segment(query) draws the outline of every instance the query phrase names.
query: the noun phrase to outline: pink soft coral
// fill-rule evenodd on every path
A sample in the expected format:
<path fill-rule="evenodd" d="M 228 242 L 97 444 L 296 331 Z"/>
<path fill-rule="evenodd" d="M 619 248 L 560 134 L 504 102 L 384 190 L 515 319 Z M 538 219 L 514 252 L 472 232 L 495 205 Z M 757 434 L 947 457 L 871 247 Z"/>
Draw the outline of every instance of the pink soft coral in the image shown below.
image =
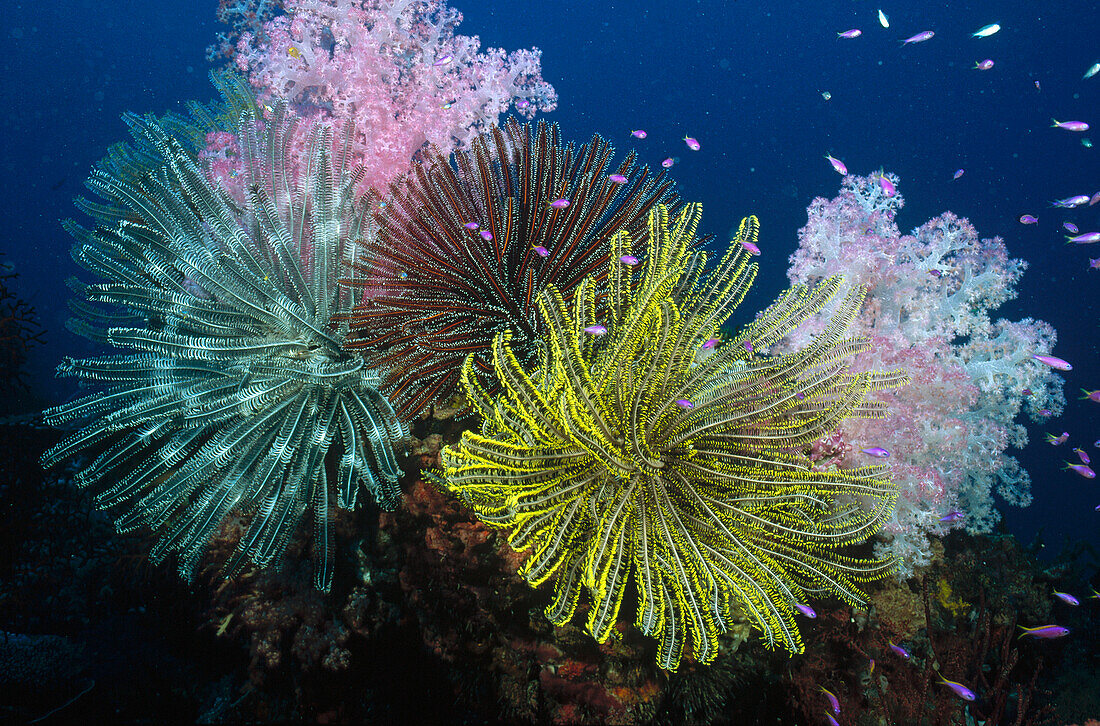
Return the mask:
<path fill-rule="evenodd" d="M 903 576 L 929 559 L 928 534 L 941 534 L 950 526 L 965 526 L 972 531 L 988 531 L 999 517 L 992 504 L 992 488 L 1012 505 L 1030 503 L 1029 476 L 1005 450 L 1026 444 L 1026 430 L 1014 421 L 1025 402 L 1034 417 L 1043 408 L 1057 415 L 1064 404 L 1061 378 L 1029 358 L 1034 353 L 1049 353 L 1057 339 L 1053 328 L 1041 321 L 991 321 L 989 312 L 1016 295 L 1014 287 L 1027 265 L 1010 257 L 1001 238 L 980 239 L 970 223 L 947 212 L 904 236 L 893 221 L 904 200 L 897 194 L 887 195 L 877 175 L 846 178 L 837 199 L 814 199 L 788 274 L 792 282 L 807 282 L 838 274 L 869 291 L 864 309 L 851 330 L 871 338 L 874 346 L 857 361 L 858 368 L 905 368 L 913 378 L 911 386 L 878 395 L 889 403 L 889 419 L 847 421 L 839 434 L 846 444 L 836 462 L 841 467 L 867 463 L 859 449 L 878 445 L 892 451 L 893 474 L 901 489 L 895 520 L 884 530 L 893 539 L 883 547 L 900 558 Z M 966 514 L 957 525 L 939 519 L 955 508 Z M 803 336 L 815 333 L 812 325 L 795 334 Z M 896 186 L 898 178 L 886 175 Z"/>
<path fill-rule="evenodd" d="M 551 111 L 556 105 L 556 92 L 540 75 L 540 52 L 536 49 L 507 53 L 500 48 L 479 52 L 479 38 L 454 34 L 462 15 L 438 0 L 285 0 L 285 13 L 265 23 L 261 33 L 244 32 L 237 43 L 235 64 L 248 75 L 262 102 L 275 98 L 286 99 L 298 114 L 353 123 L 355 130 L 351 149 L 367 170 L 361 186 L 384 192 L 391 181 L 407 170 L 415 154 L 429 142 L 446 153 L 465 144 L 493 124 L 512 105 L 518 113 L 529 118 L 537 111 Z"/>

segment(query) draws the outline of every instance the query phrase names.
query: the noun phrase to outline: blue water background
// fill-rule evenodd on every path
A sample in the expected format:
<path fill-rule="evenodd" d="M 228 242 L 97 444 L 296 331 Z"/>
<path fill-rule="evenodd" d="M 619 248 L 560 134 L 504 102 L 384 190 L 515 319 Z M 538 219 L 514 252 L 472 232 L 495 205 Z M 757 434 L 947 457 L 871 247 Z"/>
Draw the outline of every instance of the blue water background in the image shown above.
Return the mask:
<path fill-rule="evenodd" d="M 1010 320 L 1030 316 L 1050 321 L 1060 333 L 1056 354 L 1076 364 L 1066 384 L 1071 401 L 1064 416 L 1045 427 L 1029 426 L 1033 442 L 1018 456 L 1033 476 L 1034 504 L 1026 510 L 1002 507 L 1010 529 L 1028 542 L 1042 529 L 1049 553 L 1067 538 L 1085 538 L 1100 547 L 1100 485 L 1059 469 L 1072 452 L 1044 444 L 1042 431 L 1071 432 L 1070 442 L 1100 457 L 1100 404 L 1076 400 L 1080 388 L 1100 388 L 1096 341 L 1100 271 L 1087 271 L 1087 258 L 1100 248 L 1064 247 L 1060 224 L 1070 219 L 1084 231 L 1100 230 L 1100 206 L 1063 212 L 1049 208 L 1050 199 L 1100 191 L 1100 150 L 1082 147 L 1080 135 L 1049 128 L 1051 118 L 1088 120 L 1100 142 L 1100 76 L 1084 82 L 1080 77 L 1099 57 L 1100 15 L 1086 3 L 912 2 L 883 5 L 892 27 L 882 30 L 870 3 L 657 2 L 455 2 L 466 18 L 459 32 L 480 35 L 484 46 L 541 47 L 544 75 L 560 92 L 560 108 L 549 117 L 580 142 L 599 132 L 624 149 L 633 145 L 652 166 L 667 156 L 680 157 L 675 172 L 685 199 L 703 201 L 705 230 L 723 237 L 747 213 L 761 219 L 761 275 L 744 309 L 765 306 L 784 286 L 786 265 L 812 197 L 836 195 L 840 180 L 822 157 L 831 152 L 860 175 L 882 167 L 899 175 L 907 205 L 897 221 L 906 232 L 947 209 L 970 219 L 983 237 L 1003 236 L 1011 254 L 1031 262 L 1015 300 L 997 312 Z M 181 110 L 183 100 L 213 98 L 203 51 L 218 29 L 212 1 L 27 2 L 11 5 L 5 16 L 0 105 L 6 136 L 0 152 L 0 187 L 6 216 L 0 249 L 21 274 L 17 289 L 35 303 L 49 334 L 30 362 L 32 385 L 48 401 L 71 395 L 71 387 L 52 378 L 60 356 L 89 353 L 91 346 L 65 331 L 66 278 L 76 273 L 59 219 L 76 214 L 72 204 L 91 165 L 126 134 L 120 113 Z M 928 42 L 901 48 L 899 40 L 930 28 L 937 36 Z M 974 39 L 969 34 L 992 21 L 1005 28 L 992 38 Z M 857 26 L 865 32 L 857 40 L 837 40 L 835 33 Z M 689 152 L 680 139 L 687 133 L 702 141 L 702 152 Z M 1040 224 L 1025 228 L 1016 221 L 1022 212 L 1038 215 Z M 973 71 L 974 62 L 989 57 L 997 63 L 989 72 Z M 633 127 L 649 131 L 646 142 L 630 143 Z M 957 168 L 967 169 L 960 181 L 950 179 Z"/>

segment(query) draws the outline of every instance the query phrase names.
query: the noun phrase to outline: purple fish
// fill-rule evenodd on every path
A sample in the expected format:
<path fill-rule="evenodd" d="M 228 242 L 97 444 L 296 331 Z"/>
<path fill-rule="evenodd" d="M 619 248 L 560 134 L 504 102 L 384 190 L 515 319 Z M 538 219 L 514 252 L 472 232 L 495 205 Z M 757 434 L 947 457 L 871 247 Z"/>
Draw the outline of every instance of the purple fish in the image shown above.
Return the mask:
<path fill-rule="evenodd" d="M 1025 388 L 1020 392 L 1025 396 L 1029 396 L 1033 394 L 1033 391 L 1029 388 Z"/>
<path fill-rule="evenodd" d="M 1069 237 L 1067 237 L 1067 243 L 1082 244 L 1090 244 L 1100 242 L 1100 232 L 1091 232 Z"/>
<path fill-rule="evenodd" d="M 923 31 L 912 36 L 900 42 L 904 45 L 908 45 L 908 44 L 924 42 L 934 37 L 935 33 L 929 30 L 930 31 Z"/>
<path fill-rule="evenodd" d="M 621 174 L 611 174 L 608 178 L 610 181 L 616 184 L 624 184 L 628 181 L 627 177 Z"/>
<path fill-rule="evenodd" d="M 1020 215 L 1019 222 L 1026 225 L 1035 224 L 1039 221 L 1035 216 L 1029 214 Z"/>
<path fill-rule="evenodd" d="M 490 241 L 494 238 L 491 232 L 487 230 L 482 230 L 480 233 L 481 238 L 482 238 L 486 241 Z"/>
<path fill-rule="evenodd" d="M 1089 206 L 1093 206 L 1100 203 L 1100 192 L 1097 192 L 1091 196 L 1088 203 Z"/>
<path fill-rule="evenodd" d="M 743 344 L 745 351 L 751 353 L 755 350 L 751 341 L 752 340 L 745 340 Z"/>
<path fill-rule="evenodd" d="M 1072 234 L 1078 234 L 1080 230 L 1074 223 L 1070 222 L 1064 222 L 1062 226 L 1067 231 Z"/>
<path fill-rule="evenodd" d="M 1080 400 L 1089 400 L 1095 402 L 1100 403 L 1100 389 L 1089 391 L 1085 389 L 1081 389 L 1084 394 Z"/>
<path fill-rule="evenodd" d="M 953 510 L 942 517 L 937 521 L 944 523 L 949 523 L 957 521 L 963 519 L 965 516 L 965 514 L 957 510 Z"/>
<path fill-rule="evenodd" d="M 830 155 L 826 155 L 825 158 L 828 159 L 835 171 L 843 176 L 849 174 L 846 165 L 840 160 L 835 158 Z"/>
<path fill-rule="evenodd" d="M 699 151 L 701 147 L 700 143 L 697 139 L 685 135 L 683 139 L 688 148 L 694 151 Z"/>
<path fill-rule="evenodd" d="M 646 139 L 647 135 L 646 131 L 641 129 L 637 129 L 630 132 L 631 136 L 638 139 Z"/>
<path fill-rule="evenodd" d="M 1079 606 L 1080 604 L 1079 600 L 1071 594 L 1057 591 L 1053 591 L 1053 595 L 1065 603 L 1072 606 Z"/>
<path fill-rule="evenodd" d="M 1069 437 L 1068 432 L 1064 432 L 1059 436 L 1055 436 L 1049 433 L 1046 434 L 1047 438 L 1047 442 L 1053 446 L 1058 446 L 1064 443 Z"/>
<path fill-rule="evenodd" d="M 886 449 L 881 447 L 871 447 L 859 449 L 862 453 L 879 458 L 887 458 L 890 456 L 890 452 Z"/>
<path fill-rule="evenodd" d="M 907 660 L 909 660 L 911 657 L 910 653 L 903 647 L 899 645 L 894 644 L 892 641 L 888 641 L 888 645 L 891 651 L 892 651 L 899 656 Z"/>
<path fill-rule="evenodd" d="M 851 39 L 859 37 L 862 33 L 861 29 L 854 28 L 843 32 L 840 32 L 837 34 L 838 38 Z"/>
<path fill-rule="evenodd" d="M 675 161 L 672 157 L 668 157 L 661 162 L 661 166 L 666 169 L 670 168 L 674 165 Z"/>
<path fill-rule="evenodd" d="M 1089 479 L 1094 479 L 1096 475 L 1095 471 L 1088 466 L 1083 464 L 1073 464 L 1065 461 L 1064 469 L 1068 470 L 1072 470 L 1084 478 Z"/>
<path fill-rule="evenodd" d="M 1040 409 L 1037 413 L 1041 416 L 1048 417 L 1053 415 L 1053 411 L 1049 409 L 1043 408 L 1045 409 Z"/>
<path fill-rule="evenodd" d="M 757 256 L 761 255 L 761 251 L 758 245 L 748 240 L 742 240 L 740 244 L 750 255 Z"/>
<path fill-rule="evenodd" d="M 453 55 L 448 54 L 441 57 L 434 62 L 432 66 L 442 66 L 450 64 L 453 60 Z"/>
<path fill-rule="evenodd" d="M 1081 121 L 1070 121 L 1060 122 L 1055 119 L 1052 119 L 1053 123 L 1051 128 L 1060 128 L 1068 131 L 1077 132 L 1083 132 L 1088 131 L 1089 127 L 1088 123 Z"/>
<path fill-rule="evenodd" d="M 605 326 L 600 325 L 591 325 L 584 328 L 583 331 L 588 334 L 597 336 L 601 336 L 607 333 L 607 330 Z"/>
<path fill-rule="evenodd" d="M 694 408 L 693 402 L 687 399 L 678 399 L 674 402 L 683 409 L 690 409 Z"/>
<path fill-rule="evenodd" d="M 1032 628 L 1027 628 L 1023 626 L 1019 626 L 1024 632 L 1019 635 L 1018 638 L 1029 637 L 1035 639 L 1050 639 L 1063 637 L 1069 634 L 1070 630 L 1062 626 L 1052 625 L 1046 625 Z"/>
<path fill-rule="evenodd" d="M 479 224 L 476 222 L 468 222 L 464 224 L 465 228 L 472 231 L 479 229 Z"/>
<path fill-rule="evenodd" d="M 839 715 L 841 711 L 839 702 L 836 696 L 828 690 L 821 686 L 819 688 L 825 695 L 834 714 Z"/>
<path fill-rule="evenodd" d="M 940 674 L 939 675 L 943 684 L 948 686 L 954 693 L 964 700 L 969 701 L 974 701 L 976 698 L 976 694 L 964 685 L 960 683 L 948 680 Z"/>
<path fill-rule="evenodd" d="M 960 168 L 954 173 L 953 178 L 955 180 L 957 180 L 964 175 L 965 171 L 964 169 Z"/>
<path fill-rule="evenodd" d="M 807 618 L 814 619 L 817 617 L 816 612 L 808 605 L 800 603 L 794 603 L 793 605 L 797 611 Z"/>
<path fill-rule="evenodd" d="M 521 110 L 526 108 L 530 105 L 528 100 L 524 99 L 518 99 L 515 104 L 516 108 Z"/>
<path fill-rule="evenodd" d="M 832 715 L 827 712 L 823 712 L 823 714 L 827 720 L 828 726 L 840 726 L 839 722 Z"/>
<path fill-rule="evenodd" d="M 534 246 L 532 249 L 541 257 L 548 257 L 549 253 L 548 249 L 543 246 Z"/>
<path fill-rule="evenodd" d="M 720 341 L 719 339 L 715 338 L 710 338 L 702 344 L 702 349 L 711 349 L 716 348 Z"/>
<path fill-rule="evenodd" d="M 991 69 L 994 65 L 994 61 L 991 59 L 985 59 L 981 61 L 975 63 L 974 69 L 983 70 L 987 70 Z"/>
<path fill-rule="evenodd" d="M 630 255 L 622 255 L 619 259 L 623 264 L 631 266 L 639 264 L 639 259 L 637 257 Z"/>
<path fill-rule="evenodd" d="M 1066 198 L 1053 201 L 1051 206 L 1062 208 L 1073 208 L 1087 204 L 1091 201 L 1089 195 L 1076 195 Z"/>
<path fill-rule="evenodd" d="M 551 202 L 550 205 L 553 208 L 558 209 L 562 209 L 567 208 L 570 204 L 570 200 L 566 198 L 560 198 Z"/>
<path fill-rule="evenodd" d="M 1032 355 L 1032 358 L 1042 363 L 1058 370 L 1069 371 L 1073 368 L 1071 364 L 1064 360 L 1050 355 L 1037 355 Z"/>
<path fill-rule="evenodd" d="M 887 197 L 892 197 L 897 193 L 896 187 L 884 174 L 880 173 L 878 176 L 878 182 L 880 187 Z"/>
<path fill-rule="evenodd" d="M 1078 456 L 1081 463 L 1087 465 L 1091 463 L 1089 456 L 1085 451 L 1079 448 L 1074 448 L 1073 450 Z"/>

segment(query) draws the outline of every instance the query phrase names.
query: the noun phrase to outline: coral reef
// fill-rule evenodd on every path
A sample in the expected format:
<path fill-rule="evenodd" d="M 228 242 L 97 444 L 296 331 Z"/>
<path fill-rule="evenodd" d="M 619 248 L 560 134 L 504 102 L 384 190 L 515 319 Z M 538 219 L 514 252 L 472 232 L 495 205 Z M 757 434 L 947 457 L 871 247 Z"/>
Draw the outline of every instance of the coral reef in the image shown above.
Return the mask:
<path fill-rule="evenodd" d="M 23 367 L 27 360 L 28 350 L 32 345 L 44 343 L 44 333 L 34 307 L 26 300 L 18 296 L 10 284 L 19 276 L 11 266 L 5 263 L 0 263 L 0 391 L 10 393 L 17 388 L 26 388 Z"/>
<path fill-rule="evenodd" d="M 946 726 L 969 723 L 1012 724 L 1045 724 L 1053 722 L 1052 699 L 1040 679 L 1046 665 L 1060 657 L 1061 644 L 1018 641 L 1016 622 L 1050 622 L 1051 597 L 1039 581 L 1043 577 L 1034 561 L 1008 537 L 951 535 L 945 552 L 928 566 L 924 578 L 911 584 L 880 580 L 870 598 L 876 605 L 864 612 L 843 608 L 819 614 L 812 642 L 804 658 L 792 662 L 790 700 L 810 723 L 818 719 L 825 706 L 822 685 L 837 696 L 843 713 L 864 723 L 919 724 Z M 906 602 L 914 595 L 924 613 L 919 627 L 886 618 L 876 603 L 897 600 L 880 591 L 904 590 Z M 939 605 L 938 582 L 972 605 L 964 610 Z M 968 686 L 978 697 L 969 704 L 943 685 L 941 676 Z M 889 644 L 902 644 L 912 656 L 906 659 L 888 648 Z"/>
<path fill-rule="evenodd" d="M 887 420 L 849 420 L 842 423 L 831 463 L 841 467 L 859 464 L 861 447 L 882 447 L 892 452 L 892 471 L 900 491 L 895 517 L 883 530 L 887 540 L 878 551 L 899 558 L 899 577 L 908 577 L 931 560 L 929 538 L 961 526 L 972 532 L 988 532 L 999 518 L 991 499 L 994 490 L 1011 505 L 1026 506 L 1030 501 L 1029 476 L 1005 450 L 1026 444 L 1027 432 L 1015 419 L 1023 409 L 1036 421 L 1060 413 L 1064 404 L 1063 379 L 1030 357 L 1051 352 L 1057 338 L 1051 325 L 1028 318 L 1018 322 L 991 319 L 991 312 L 1015 295 L 1015 286 L 1027 263 L 1009 257 L 1001 238 L 980 239 L 972 225 L 948 212 L 903 236 L 894 221 L 904 202 L 896 190 L 897 177 L 879 174 L 866 177 L 846 176 L 838 198 L 813 200 L 787 275 L 792 282 L 809 283 L 843 273 L 847 285 L 867 290 L 864 306 L 852 327 L 854 333 L 869 337 L 873 344 L 856 359 L 855 370 L 873 367 L 905 367 L 914 385 L 877 394 L 892 412 Z M 815 325 L 803 326 L 788 343 L 794 347 L 811 338 L 826 323 L 824 317 Z M 941 519 L 954 510 L 961 510 L 963 517 Z"/>
<path fill-rule="evenodd" d="M 592 275 L 579 285 L 571 311 L 552 285 L 537 299 L 547 336 L 539 365 L 527 369 L 512 352 L 510 332 L 497 333 L 492 345 L 493 365 L 503 392 L 494 398 L 475 380 L 473 355 L 464 367 L 463 384 L 484 421 L 480 434 L 469 432 L 443 452 L 443 481 L 490 526 L 510 529 L 509 544 L 518 551 L 532 550 L 519 572 L 534 587 L 554 577 L 554 596 L 546 615 L 558 626 L 571 621 L 583 590 L 589 594 L 586 629 L 602 644 L 616 629 L 629 578 L 637 585 L 636 627 L 659 641 L 658 665 L 675 670 L 689 642 L 692 659 L 705 664 L 716 658 L 719 634 L 743 617 L 763 632 L 768 644 L 802 652 L 795 608 L 826 591 L 859 604 L 859 584 L 890 570 L 891 562 L 841 554 L 842 547 L 867 540 L 890 514 L 896 492 L 881 465 L 823 472 L 800 450 L 832 430 L 846 416 L 881 416 L 882 408 L 865 400 L 869 392 L 904 384 L 904 373 L 848 372 L 846 360 L 867 343 L 844 335 L 863 298 L 849 293 L 815 342 L 794 353 L 774 357 L 764 351 L 828 302 L 841 281 L 790 289 L 728 343 L 714 350 L 718 328 L 747 292 L 756 272 L 747 248 L 755 245 L 757 222 L 749 217 L 714 270 L 706 271 L 706 254 L 695 250 L 695 232 L 702 209 L 690 204 L 672 219 L 662 205 L 652 212 L 641 266 L 624 254 L 634 248 L 626 231 L 612 236 L 605 284 Z M 596 289 L 606 284 L 606 299 L 598 307 Z"/>

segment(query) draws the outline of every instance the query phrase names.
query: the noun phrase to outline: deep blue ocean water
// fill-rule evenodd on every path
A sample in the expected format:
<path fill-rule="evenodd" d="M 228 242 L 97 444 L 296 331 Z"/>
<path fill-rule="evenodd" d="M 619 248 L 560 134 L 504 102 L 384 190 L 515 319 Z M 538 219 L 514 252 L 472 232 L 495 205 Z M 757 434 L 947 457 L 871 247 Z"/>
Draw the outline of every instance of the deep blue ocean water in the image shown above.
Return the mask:
<path fill-rule="evenodd" d="M 876 23 L 876 5 L 864 2 L 768 4 L 727 0 L 565 3 L 454 1 L 466 17 L 458 32 L 480 35 L 484 46 L 542 48 L 544 77 L 560 92 L 560 108 L 546 117 L 562 125 L 564 138 L 582 141 L 599 132 L 625 150 L 633 127 L 649 131 L 641 158 L 655 167 L 667 155 L 681 157 L 675 172 L 684 198 L 703 202 L 705 231 L 722 236 L 747 213 L 761 219 L 761 274 L 746 309 L 767 305 L 785 283 L 786 264 L 813 197 L 836 195 L 840 179 L 822 157 L 827 152 L 843 158 L 854 174 L 882 168 L 898 174 L 907 204 L 898 221 L 905 231 L 948 209 L 971 220 L 983 237 L 1004 236 L 1011 254 L 1031 262 L 1016 299 L 997 312 L 1010 320 L 1030 316 L 1050 321 L 1060 333 L 1055 354 L 1076 364 L 1068 377 L 1066 414 L 1046 428 L 1029 426 L 1033 443 L 1017 455 L 1033 477 L 1034 504 L 1024 511 L 1003 507 L 1006 525 L 1026 542 L 1042 531 L 1048 552 L 1081 537 L 1100 547 L 1100 485 L 1059 470 L 1069 450 L 1053 450 L 1043 442 L 1043 431 L 1070 431 L 1071 442 L 1099 455 L 1100 405 L 1076 400 L 1080 388 L 1100 388 L 1097 348 L 1100 271 L 1087 271 L 1090 248 L 1064 247 L 1060 224 L 1071 219 L 1084 231 L 1100 230 L 1100 206 L 1064 212 L 1050 208 L 1049 200 L 1100 191 L 1100 149 L 1083 147 L 1081 137 L 1100 136 L 1100 76 L 1082 81 L 1083 72 L 1100 58 L 1100 15 L 1086 3 L 983 2 L 912 2 L 882 5 L 892 24 L 886 31 Z M 70 394 L 51 374 L 61 355 L 87 353 L 89 344 L 65 331 L 70 238 L 59 227 L 91 166 L 111 143 L 127 137 L 120 113 L 180 110 L 182 100 L 213 98 L 204 51 L 216 32 L 215 3 L 176 0 L 10 3 L 4 17 L 0 105 L 6 137 L 0 151 L 0 185 L 6 215 L 0 249 L 21 275 L 16 288 L 36 305 L 48 332 L 46 345 L 35 349 L 29 368 L 32 391 L 47 403 Z M 1051 118 L 1089 120 L 1094 130 L 1081 135 L 1049 128 Z M 928 43 L 902 47 L 898 40 L 928 28 L 937 33 Z M 973 39 L 970 33 L 993 21 L 1004 28 L 991 38 Z M 688 153 L 680 139 L 687 133 L 702 141 L 702 152 Z M 865 32 L 856 40 L 836 40 L 836 32 L 857 27 Z M 1039 216 L 1040 224 L 1024 228 L 1016 220 L 1025 211 Z M 984 57 L 997 63 L 988 73 L 972 69 Z M 958 182 L 950 178 L 957 167 L 967 171 Z"/>

